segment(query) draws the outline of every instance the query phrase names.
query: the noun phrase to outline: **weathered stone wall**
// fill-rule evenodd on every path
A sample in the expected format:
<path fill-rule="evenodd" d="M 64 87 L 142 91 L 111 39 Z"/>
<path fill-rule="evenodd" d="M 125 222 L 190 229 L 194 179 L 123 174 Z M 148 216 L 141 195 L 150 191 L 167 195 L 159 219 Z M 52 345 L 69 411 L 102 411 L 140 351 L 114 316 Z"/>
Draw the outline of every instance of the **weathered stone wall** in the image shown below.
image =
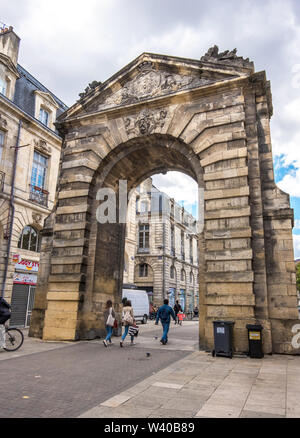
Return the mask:
<path fill-rule="evenodd" d="M 54 229 L 53 251 L 47 300 L 60 309 L 61 315 L 68 310 L 68 317 L 61 318 L 47 309 L 43 334 L 44 339 L 75 339 L 104 331 L 103 304 L 109 296 L 119 305 L 123 271 L 124 227 L 117 224 L 101 226 L 96 222 L 96 191 L 103 186 L 117 189 L 119 179 L 127 179 L 129 190 L 153 173 L 168 170 L 184 171 L 193 177 L 204 190 L 204 230 L 199 236 L 199 302 L 200 308 L 199 343 L 201 347 L 213 347 L 213 321 L 219 319 L 234 320 L 234 345 L 236 351 L 248 351 L 246 324 L 258 322 L 264 325 L 264 352 L 288 351 L 289 332 L 278 335 L 283 323 L 294 318 L 296 306 L 290 261 L 291 249 L 287 239 L 291 240 L 291 218 L 287 218 L 289 204 L 286 195 L 280 193 L 274 183 L 268 121 L 272 111 L 269 87 L 264 74 L 256 74 L 249 68 L 219 67 L 224 79 L 214 77 L 214 82 L 191 89 L 177 89 L 167 95 L 158 88 L 158 96 L 153 95 L 158 73 L 163 67 L 185 77 L 190 62 L 159 61 L 146 54 L 136 61 L 136 65 L 155 64 L 149 76 L 142 76 L 153 84 L 146 103 L 138 100 L 114 107 L 110 103 L 123 101 L 119 92 L 132 75 L 127 90 L 140 78 L 133 65 L 126 73 L 115 76 L 110 84 L 96 89 L 95 94 L 73 107 L 61 122 L 65 131 L 65 144 Z M 275 290 L 272 285 L 279 266 L 281 287 Z M 209 64 L 204 67 L 217 69 L 220 64 Z M 280 219 L 273 218 L 279 209 L 282 215 Z M 230 69 L 230 76 L 226 76 L 225 69 Z M 190 68 L 195 68 L 195 63 L 191 63 Z"/>

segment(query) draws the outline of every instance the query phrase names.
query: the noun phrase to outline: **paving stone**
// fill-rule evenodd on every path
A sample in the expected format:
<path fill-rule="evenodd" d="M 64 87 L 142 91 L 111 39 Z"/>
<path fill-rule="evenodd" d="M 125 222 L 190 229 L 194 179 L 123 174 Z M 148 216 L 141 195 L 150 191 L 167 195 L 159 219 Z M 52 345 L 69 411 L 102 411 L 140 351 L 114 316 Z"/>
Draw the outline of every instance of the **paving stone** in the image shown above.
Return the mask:
<path fill-rule="evenodd" d="M 285 418 L 285 416 L 283 415 L 274 414 L 266 412 L 260 412 L 262 411 L 257 412 L 248 410 L 243 410 L 240 415 L 240 418 Z"/>

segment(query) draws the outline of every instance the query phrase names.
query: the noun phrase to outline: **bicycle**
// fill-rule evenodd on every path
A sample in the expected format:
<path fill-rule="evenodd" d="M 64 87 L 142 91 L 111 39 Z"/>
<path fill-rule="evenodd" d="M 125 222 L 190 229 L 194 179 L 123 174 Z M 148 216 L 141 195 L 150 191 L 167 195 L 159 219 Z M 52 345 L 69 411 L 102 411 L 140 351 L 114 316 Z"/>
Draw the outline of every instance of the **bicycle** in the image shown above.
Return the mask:
<path fill-rule="evenodd" d="M 4 350 L 9 351 L 15 351 L 19 349 L 22 345 L 24 341 L 24 336 L 21 330 L 17 328 L 13 327 L 5 327 L 5 345 Z"/>

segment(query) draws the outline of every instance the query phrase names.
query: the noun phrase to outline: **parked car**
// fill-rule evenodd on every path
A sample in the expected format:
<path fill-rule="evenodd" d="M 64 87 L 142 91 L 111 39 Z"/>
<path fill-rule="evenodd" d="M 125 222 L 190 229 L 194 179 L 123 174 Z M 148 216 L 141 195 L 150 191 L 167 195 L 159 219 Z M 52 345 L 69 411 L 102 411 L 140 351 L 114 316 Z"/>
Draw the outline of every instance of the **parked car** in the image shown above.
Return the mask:
<path fill-rule="evenodd" d="M 134 313 L 134 317 L 136 321 L 140 321 L 144 324 L 146 324 L 149 317 L 149 301 L 147 292 L 145 290 L 129 289 L 122 289 L 122 299 L 126 297 L 129 301 L 130 299 L 133 309 Z"/>

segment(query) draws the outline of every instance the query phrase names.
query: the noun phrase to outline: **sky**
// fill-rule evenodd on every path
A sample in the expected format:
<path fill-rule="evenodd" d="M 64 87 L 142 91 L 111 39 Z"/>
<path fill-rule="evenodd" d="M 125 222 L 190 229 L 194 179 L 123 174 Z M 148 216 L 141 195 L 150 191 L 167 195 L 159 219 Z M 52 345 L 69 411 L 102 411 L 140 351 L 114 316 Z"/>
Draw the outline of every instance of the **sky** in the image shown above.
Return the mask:
<path fill-rule="evenodd" d="M 295 258 L 300 258 L 300 64 L 300 0 L 103 0 L 51 0 L 51 2 L 38 0 L 0 0 L 0 21 L 12 26 L 21 39 L 19 63 L 70 107 L 89 83 L 95 80 L 103 82 L 142 53 L 149 52 L 198 59 L 213 45 L 218 45 L 221 51 L 237 48 L 237 54 L 254 62 L 256 71 L 265 70 L 271 83 L 274 111 L 271 121 L 271 130 L 275 176 L 276 183 L 281 189 L 290 194 L 291 205 L 295 214 L 295 226 L 293 231 Z M 156 184 L 179 202 L 190 196 L 192 186 L 188 177 L 167 173 L 164 179 L 160 176 L 154 178 Z"/>

